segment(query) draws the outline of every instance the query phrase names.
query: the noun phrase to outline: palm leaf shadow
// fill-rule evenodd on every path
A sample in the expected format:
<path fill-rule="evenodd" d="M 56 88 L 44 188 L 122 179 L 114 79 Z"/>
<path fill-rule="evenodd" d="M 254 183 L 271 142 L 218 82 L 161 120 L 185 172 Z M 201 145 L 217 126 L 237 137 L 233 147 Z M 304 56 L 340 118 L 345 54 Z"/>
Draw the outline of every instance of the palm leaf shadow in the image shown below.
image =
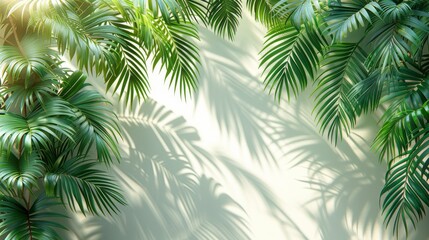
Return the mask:
<path fill-rule="evenodd" d="M 201 168 L 206 169 L 217 165 L 212 163 L 211 158 L 202 148 L 198 146 L 199 136 L 196 130 L 186 124 L 186 120 L 152 101 L 148 101 L 141 106 L 137 106 L 134 112 L 119 112 L 119 118 L 124 129 L 124 137 L 123 148 L 125 157 L 119 166 L 115 168 L 115 174 L 119 181 L 129 200 L 129 206 L 121 208 L 122 214 L 109 219 L 90 219 L 84 224 L 93 230 L 83 234 L 75 233 L 81 239 L 116 239 L 137 237 L 134 239 L 228 239 L 232 237 L 236 239 L 250 239 L 245 212 L 236 201 L 223 191 L 222 187 L 214 179 L 201 174 L 197 174 L 195 170 Z"/>
<path fill-rule="evenodd" d="M 124 159 L 120 167 L 115 167 L 115 174 L 119 180 L 129 200 L 129 206 L 121 208 L 121 214 L 110 218 L 89 218 L 84 224 L 87 231 L 83 236 L 81 232 L 78 239 L 89 239 L 93 240 L 100 239 L 175 239 L 231 239 L 250 239 L 244 211 L 236 201 L 222 191 L 221 187 L 215 180 L 204 175 L 199 175 L 194 172 L 187 161 L 181 157 L 171 155 L 168 159 L 156 157 L 147 158 L 141 152 L 135 151 L 128 158 Z"/>
<path fill-rule="evenodd" d="M 217 155 L 216 159 L 222 169 L 222 173 L 225 177 L 229 176 L 234 178 L 244 190 L 248 187 L 256 193 L 255 197 L 259 198 L 267 209 L 270 216 L 280 225 L 284 235 L 289 239 L 298 236 L 302 239 L 309 239 L 303 228 L 294 221 L 283 207 L 281 202 L 278 197 L 264 181 L 248 170 L 244 168 L 237 162 L 225 156 Z"/>
<path fill-rule="evenodd" d="M 215 118 L 221 132 L 233 137 L 244 147 L 259 164 L 272 166 L 276 166 L 276 158 L 273 149 L 276 144 L 272 137 L 270 122 L 278 117 L 276 111 L 277 107 L 271 96 L 268 96 L 264 91 L 263 86 L 258 77 L 251 74 L 248 66 L 244 65 L 244 60 L 258 61 L 250 54 L 239 49 L 232 43 L 218 37 L 209 31 L 201 29 L 201 40 L 204 45 L 201 49 L 202 63 L 199 91 L 196 96 L 195 103 L 196 105 L 202 102 L 207 103 L 207 107 Z"/>
<path fill-rule="evenodd" d="M 385 164 L 378 162 L 375 153 L 370 152 L 370 143 L 377 131 L 375 120 L 368 117 L 359 120 L 355 130 L 336 145 L 332 144 L 326 137 L 320 135 L 317 126 L 312 120 L 310 103 L 308 93 L 304 93 L 294 104 L 293 108 L 284 109 L 288 119 L 275 124 L 275 140 L 281 145 L 285 155 L 293 157 L 293 161 L 287 163 L 291 169 L 302 168 L 307 169 L 307 175 L 299 181 L 307 184 L 308 188 L 316 193 L 315 197 L 302 205 L 309 217 L 318 224 L 322 239 L 350 239 L 354 237 L 362 237 L 361 233 L 369 233 L 371 237 L 380 237 L 384 239 L 392 239 L 391 231 L 385 231 L 382 225 L 381 209 L 379 203 L 379 195 L 384 183 Z"/>

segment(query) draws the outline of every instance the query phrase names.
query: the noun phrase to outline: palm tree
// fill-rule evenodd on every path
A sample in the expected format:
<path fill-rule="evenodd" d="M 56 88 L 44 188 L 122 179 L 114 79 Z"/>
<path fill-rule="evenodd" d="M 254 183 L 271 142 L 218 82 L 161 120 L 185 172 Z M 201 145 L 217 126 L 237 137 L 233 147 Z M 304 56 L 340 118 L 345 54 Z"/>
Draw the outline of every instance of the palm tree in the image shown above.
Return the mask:
<path fill-rule="evenodd" d="M 198 39 L 198 23 L 210 27 L 217 33 L 233 40 L 245 4 L 256 18 L 269 29 L 261 57 L 265 85 L 280 101 L 285 91 L 288 97 L 299 94 L 311 81 L 317 84 L 315 92 L 316 117 L 323 132 L 335 143 L 352 129 L 360 115 L 372 112 L 381 106 L 385 107 L 380 130 L 372 146 L 380 152 L 380 158 L 389 162 L 385 185 L 381 194 L 387 224 L 392 223 L 396 232 L 403 226 L 407 229 L 424 215 L 429 201 L 428 166 L 429 142 L 427 136 L 429 115 L 427 78 L 429 71 L 428 45 L 429 21 L 429 2 L 422 0 L 248 0 L 244 3 L 239 0 L 9 0 L 0 3 L 0 56 L 1 82 L 0 107 L 1 172 L 0 227 L 8 239 L 56 237 L 55 227 L 63 227 L 50 218 L 63 217 L 47 208 L 58 203 L 68 206 L 72 210 L 98 214 L 108 214 L 117 211 L 117 205 L 125 202 L 118 188 L 97 165 L 101 162 L 108 164 L 120 158 L 116 138 L 119 134 L 116 118 L 103 97 L 88 86 L 84 71 L 103 76 L 107 88 L 117 92 L 129 104 L 147 98 L 150 88 L 147 75 L 148 67 L 165 69 L 170 86 L 186 99 L 197 86 L 199 57 L 199 51 L 195 43 Z M 62 64 L 65 58 L 76 62 L 78 71 L 68 69 Z"/>

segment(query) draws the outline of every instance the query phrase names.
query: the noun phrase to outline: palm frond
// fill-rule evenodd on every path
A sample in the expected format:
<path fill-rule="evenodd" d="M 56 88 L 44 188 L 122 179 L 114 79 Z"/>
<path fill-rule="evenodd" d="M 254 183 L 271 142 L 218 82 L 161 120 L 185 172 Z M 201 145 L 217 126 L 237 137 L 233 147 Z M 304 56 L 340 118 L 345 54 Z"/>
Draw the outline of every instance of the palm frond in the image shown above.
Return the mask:
<path fill-rule="evenodd" d="M 20 239 L 33 239 L 37 240 L 54 239 L 61 239 L 55 230 L 56 229 L 66 229 L 63 225 L 58 222 L 58 219 L 65 218 L 64 215 L 50 211 L 50 208 L 54 207 L 59 204 L 41 195 L 30 204 L 27 205 L 16 199 L 8 196 L 0 195 L 0 235 L 6 237 L 5 240 Z"/>
<path fill-rule="evenodd" d="M 54 59 L 58 58 L 56 52 L 48 48 L 44 47 L 44 42 L 34 37 L 27 37 L 19 42 L 17 46 L 5 45 L 0 46 L 0 62 L 1 70 L 0 74 L 4 75 L 8 82 L 22 81 L 25 87 L 28 88 L 31 77 L 41 77 L 52 71 L 51 67 L 54 63 Z"/>
<path fill-rule="evenodd" d="M 393 231 L 398 235 L 401 225 L 407 234 L 408 232 L 408 225 L 411 224 L 416 228 L 416 222 L 424 216 L 426 212 L 425 208 L 429 205 L 429 185 L 427 181 L 427 173 L 422 169 L 422 165 L 415 161 L 407 152 L 404 157 L 390 166 L 386 176 L 386 182 L 381 192 L 381 196 L 384 196 L 382 206 L 385 217 L 385 223 L 388 224 L 393 220 Z M 427 134 L 429 129 L 427 129 L 425 134 Z"/>
<path fill-rule="evenodd" d="M 396 104 L 387 110 L 383 117 L 384 122 L 375 139 L 373 145 L 373 147 L 380 151 L 380 158 L 386 157 L 393 160 L 394 156 L 401 155 L 409 149 L 415 140 L 415 136 L 420 134 L 421 129 L 424 129 L 429 116 L 428 113 L 429 109 L 428 104 L 428 96 L 421 95 L 416 98 L 415 96 L 423 93 L 417 89 L 409 94 L 409 96 L 403 99 L 400 104 Z M 422 100 L 422 96 L 425 101 L 420 103 L 412 100 L 415 99 L 419 101 Z"/>
<path fill-rule="evenodd" d="M 336 143 L 339 137 L 341 138 L 344 129 L 347 133 L 353 127 L 356 121 L 356 116 L 358 111 L 355 100 L 350 97 L 350 92 L 353 86 L 359 82 L 367 78 L 368 74 L 364 64 L 366 57 L 366 52 L 355 43 L 337 43 L 329 47 L 324 57 L 321 68 L 321 73 L 318 79 L 319 83 L 315 91 L 317 104 L 316 105 L 318 122 L 321 126 L 322 133 L 328 131 L 328 137 Z"/>
<path fill-rule="evenodd" d="M 8 112 L 3 115 L 0 115 L 0 132 L 1 148 L 6 148 L 7 151 L 11 151 L 13 147 L 18 147 L 22 144 L 24 149 L 30 151 L 34 148 L 39 148 L 42 146 L 46 146 L 53 139 L 59 139 L 62 134 L 68 138 L 72 139 L 75 132 L 67 118 L 73 116 L 64 103 L 58 100 L 47 101 L 44 109 L 40 106 L 39 108 L 28 114 L 27 118 L 20 115 Z"/>
<path fill-rule="evenodd" d="M 337 4 L 332 3 L 325 19 L 327 23 L 328 27 L 327 33 L 333 35 L 336 41 L 340 41 L 350 33 L 360 28 L 365 27 L 367 23 L 372 24 L 372 17 L 375 16 L 380 18 L 379 12 L 381 8 L 378 2 L 374 1 L 369 2 L 364 0 L 360 0 L 358 1 L 348 2 L 344 2 Z"/>
<path fill-rule="evenodd" d="M 176 21 L 180 21 L 180 17 L 179 13 L 183 13 L 180 5 L 178 1 L 174 0 L 154 0 L 156 1 L 142 0 L 144 1 L 140 1 L 140 5 L 143 9 L 147 8 L 151 11 L 153 16 L 158 17 L 160 13 L 164 21 L 169 22 L 171 21 L 171 16 L 173 16 Z"/>
<path fill-rule="evenodd" d="M 185 23 L 181 24 L 174 23 L 166 24 L 155 19 L 152 26 L 158 29 L 156 31 L 152 28 L 155 42 L 153 52 L 151 52 L 154 56 L 154 66 L 158 64 L 166 68 L 167 76 L 171 78 L 170 87 L 173 86 L 174 91 L 179 91 L 181 96 L 185 97 L 192 92 L 196 88 L 198 76 L 199 53 L 197 47 L 192 41 L 199 39 L 196 27 L 194 25 Z"/>
<path fill-rule="evenodd" d="M 105 81 L 107 90 L 114 86 L 113 91 L 118 92 L 121 99 L 125 94 L 126 103 L 132 103 L 136 99 L 146 99 L 148 95 L 150 88 L 148 80 L 146 61 L 146 54 L 144 49 L 140 47 L 138 40 L 134 36 L 134 30 L 129 27 L 125 24 L 116 23 L 115 25 L 122 30 L 121 39 L 122 41 L 118 42 L 114 50 L 119 56 L 118 62 L 114 65 L 111 65 L 109 69 L 108 67 Z"/>
<path fill-rule="evenodd" d="M 270 92 L 274 90 L 276 99 L 280 101 L 282 92 L 285 88 L 288 97 L 293 94 L 296 95 L 308 85 L 308 79 L 314 78 L 319 62 L 319 58 L 323 48 L 326 43 L 323 37 L 318 29 L 314 27 L 303 27 L 298 30 L 292 26 L 279 25 L 269 30 L 265 41 L 261 59 L 260 66 L 264 66 L 264 72 L 265 76 L 264 80 L 266 87 L 270 89 Z"/>
<path fill-rule="evenodd" d="M 356 109 L 359 116 L 362 113 L 368 113 L 376 110 L 379 106 L 383 96 L 384 92 L 386 79 L 381 75 L 379 71 L 373 71 L 365 78 L 355 84 L 351 89 L 349 94 L 350 98 L 356 101 L 357 103 Z"/>
<path fill-rule="evenodd" d="M 422 68 L 422 67 L 415 63 L 411 59 L 407 58 L 407 61 L 404 67 L 399 68 L 398 73 L 394 75 L 394 78 L 388 80 L 386 88 L 387 92 L 383 98 L 383 102 L 389 102 L 390 104 L 389 108 L 391 109 L 395 108 L 406 100 L 409 104 L 409 106 L 413 109 L 420 107 L 429 97 L 429 93 L 428 91 L 429 85 L 426 74 Z"/>
<path fill-rule="evenodd" d="M 208 21 L 207 17 L 208 7 L 209 1 L 205 0 L 201 1 L 202 0 L 181 0 L 182 9 L 184 9 L 187 19 L 196 21 L 197 22 L 201 22 L 205 25 L 207 25 Z"/>
<path fill-rule="evenodd" d="M 44 168 L 43 163 L 40 159 L 35 152 L 29 153 L 25 153 L 19 158 L 13 153 L 2 152 L 0 156 L 0 181 L 5 184 L 11 188 L 15 188 L 19 191 L 23 191 L 23 189 L 32 189 L 38 185 L 38 179 L 43 176 Z"/>
<path fill-rule="evenodd" d="M 242 8 L 240 0 L 209 0 L 208 13 L 208 18 L 209 24 L 214 30 L 218 34 L 222 36 L 227 36 L 231 41 L 234 37 L 238 27 L 239 21 L 242 15 Z"/>
<path fill-rule="evenodd" d="M 37 103 L 42 102 L 47 98 L 55 93 L 55 86 L 59 83 L 54 79 L 46 79 L 32 84 L 31 83 L 31 87 L 26 88 L 23 84 L 17 83 L 8 85 L 4 85 L 0 86 L 0 94 L 3 96 L 7 96 L 5 103 L 5 110 L 19 109 L 22 114 L 26 111 L 31 110 Z"/>
<path fill-rule="evenodd" d="M 412 11 L 411 7 L 407 2 L 403 2 L 397 3 L 395 1 L 389 0 L 385 0 L 380 2 L 380 6 L 382 7 L 383 11 L 383 18 L 387 20 L 391 20 L 395 21 L 400 20 L 410 15 Z"/>
<path fill-rule="evenodd" d="M 119 188 L 106 172 L 96 167 L 98 162 L 86 159 L 80 155 L 69 159 L 59 158 L 53 168 L 48 168 L 44 178 L 45 189 L 48 196 L 54 196 L 59 197 L 64 204 L 74 211 L 80 210 L 85 214 L 89 212 L 93 214 L 110 214 L 119 212 L 117 204 L 125 204 L 125 200 L 121 193 Z"/>
<path fill-rule="evenodd" d="M 315 12 L 313 7 L 313 3 L 318 2 L 313 0 L 275 0 L 270 2 L 273 4 L 272 10 L 278 17 L 290 19 L 294 26 L 299 29 L 302 23 L 308 23 L 313 22 L 314 16 L 315 16 Z"/>
<path fill-rule="evenodd" d="M 418 48 L 422 41 L 416 32 L 416 26 L 423 25 L 423 23 L 419 23 L 418 19 L 411 17 L 412 12 L 410 7 L 404 2 L 398 5 L 391 0 L 379 2 L 384 12 L 381 15 L 384 21 L 378 21 L 372 28 L 369 34 L 371 37 L 368 41 L 374 45 L 374 50 L 370 55 L 367 62 L 367 65 L 372 68 L 380 68 L 384 72 L 389 69 L 388 66 L 393 66 L 395 70 L 403 65 L 413 48 Z"/>
<path fill-rule="evenodd" d="M 82 72 L 74 72 L 69 78 L 65 79 L 59 96 L 69 103 L 71 109 L 74 113 L 73 119 L 76 129 L 76 134 L 74 140 L 79 154 L 87 155 L 91 148 L 95 146 L 98 159 L 104 162 L 108 163 L 112 162 L 112 156 L 116 157 L 119 161 L 120 156 L 117 144 L 117 136 L 120 136 L 120 132 L 117 118 L 112 109 L 110 104 L 101 94 L 94 90 L 89 89 L 89 84 L 85 83 L 86 77 Z"/>
<path fill-rule="evenodd" d="M 279 22 L 279 21 L 275 15 L 274 11 L 272 9 L 272 5 L 270 4 L 270 0 L 247 0 L 246 3 L 248 8 L 253 14 L 256 20 L 259 21 L 268 27 L 272 26 Z"/>
<path fill-rule="evenodd" d="M 52 31 L 57 40 L 58 49 L 62 53 L 68 52 L 72 59 L 76 55 L 76 60 L 80 69 L 85 69 L 89 72 L 95 71 L 96 74 L 103 74 L 108 89 L 112 87 L 115 91 L 120 89 L 120 97 L 125 96 L 126 102 L 129 103 L 135 99 L 146 98 L 149 91 L 145 53 L 138 43 L 134 30 L 127 25 L 124 20 L 118 17 L 116 12 L 107 7 L 101 5 L 94 11 L 81 13 L 77 11 L 55 12 L 49 16 L 41 16 L 35 21 L 40 28 L 45 28 L 38 31 Z"/>

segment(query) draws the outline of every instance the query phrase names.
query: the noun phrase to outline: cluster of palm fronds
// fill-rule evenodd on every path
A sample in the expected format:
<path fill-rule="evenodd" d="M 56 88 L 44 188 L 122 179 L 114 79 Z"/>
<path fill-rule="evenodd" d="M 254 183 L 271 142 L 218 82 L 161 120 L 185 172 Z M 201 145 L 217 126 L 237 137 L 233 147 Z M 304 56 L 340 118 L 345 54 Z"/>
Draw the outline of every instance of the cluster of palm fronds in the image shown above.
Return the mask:
<path fill-rule="evenodd" d="M 413 224 L 424 215 L 429 201 L 428 166 L 429 143 L 427 139 L 429 114 L 427 77 L 429 72 L 428 38 L 429 28 L 429 3 L 424 0 L 357 0 L 353 1 L 327 0 L 249 0 L 245 3 L 238 0 L 9 0 L 0 2 L 0 50 L 1 90 L 0 101 L 1 179 L 0 227 L 9 239 L 55 237 L 56 222 L 45 218 L 60 217 L 47 209 L 58 201 L 75 210 L 94 213 L 108 213 L 116 210 L 116 203 L 124 203 L 124 199 L 110 179 L 96 165 L 98 160 L 108 163 L 119 156 L 115 137 L 118 131 L 115 117 L 104 98 L 86 85 L 84 73 L 66 69 L 63 64 L 65 58 L 72 59 L 80 70 L 103 76 L 107 89 L 112 89 L 128 102 L 146 98 L 150 89 L 147 72 L 149 59 L 152 68 L 159 67 L 165 69 L 171 87 L 185 97 L 196 88 L 198 76 L 199 51 L 194 41 L 198 40 L 198 24 L 210 27 L 218 34 L 233 39 L 245 4 L 257 20 L 269 28 L 260 64 L 264 69 L 266 87 L 280 100 L 284 90 L 288 96 L 296 95 L 311 82 L 315 82 L 316 115 L 322 130 L 335 142 L 351 129 L 360 115 L 377 110 L 381 104 L 386 107 L 381 129 L 374 142 L 374 148 L 380 151 L 380 157 L 388 159 L 389 167 L 382 195 L 387 224 L 393 219 L 395 231 L 401 225 Z M 96 152 L 95 161 L 88 160 L 93 148 Z"/>
<path fill-rule="evenodd" d="M 425 215 L 425 210 L 429 203 L 429 158 L 429 105 L 429 88 L 427 80 L 429 72 L 428 38 L 429 30 L 429 1 L 384 0 L 330 1 L 326 4 L 322 1 L 302 0 L 281 0 L 272 5 L 271 12 L 284 21 L 271 27 L 266 38 L 261 63 L 265 71 L 265 81 L 267 88 L 275 92 L 276 98 L 280 99 L 282 92 L 286 91 L 288 96 L 297 94 L 312 81 L 317 85 L 315 91 L 316 117 L 323 133 L 327 133 L 328 137 L 335 142 L 345 133 L 349 132 L 360 115 L 374 111 L 381 106 L 385 108 L 380 128 L 372 147 L 380 152 L 380 159 L 387 159 L 389 166 L 386 176 L 386 183 L 381 194 L 386 223 L 392 223 L 396 234 L 402 224 L 407 231 L 409 223 L 413 225 Z"/>

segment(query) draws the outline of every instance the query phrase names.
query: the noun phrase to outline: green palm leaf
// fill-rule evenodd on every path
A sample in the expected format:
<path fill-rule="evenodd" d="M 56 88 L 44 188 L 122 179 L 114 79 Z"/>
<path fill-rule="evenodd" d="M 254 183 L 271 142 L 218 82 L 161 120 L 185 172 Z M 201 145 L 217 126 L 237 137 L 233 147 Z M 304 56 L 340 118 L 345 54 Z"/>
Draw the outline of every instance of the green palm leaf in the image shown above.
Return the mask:
<path fill-rule="evenodd" d="M 184 12 L 185 12 L 186 18 L 187 19 L 191 21 L 193 20 L 197 22 L 201 21 L 204 25 L 207 25 L 208 20 L 207 19 L 208 5 L 209 1 L 205 0 L 201 1 L 202 0 L 181 0 L 180 3 Z"/>
<path fill-rule="evenodd" d="M 197 30 L 194 25 L 185 23 L 179 24 L 176 23 L 166 24 L 155 19 L 152 26 L 158 30 L 153 29 L 154 41 L 155 39 L 153 52 L 151 52 L 154 56 L 154 65 L 160 64 L 163 68 L 165 65 L 167 76 L 171 77 L 170 86 L 173 86 L 174 90 L 180 92 L 181 96 L 185 97 L 195 89 L 197 84 L 198 74 L 199 54 L 197 46 L 194 44 L 193 40 L 199 39 Z"/>
<path fill-rule="evenodd" d="M 76 127 L 76 137 L 73 139 L 78 149 L 79 154 L 87 155 L 91 148 L 95 146 L 97 153 L 98 159 L 107 163 L 112 162 L 112 155 L 120 160 L 119 150 L 117 146 L 117 137 L 120 133 L 119 127 L 117 123 L 117 118 L 113 111 L 110 103 L 100 94 L 97 91 L 88 89 L 90 84 L 85 83 L 86 76 L 79 72 L 74 72 L 71 76 L 64 80 L 62 90 L 58 95 L 70 104 L 70 108 L 74 112 L 73 121 Z"/>
<path fill-rule="evenodd" d="M 389 0 L 380 2 L 383 12 L 381 15 L 384 21 L 379 21 L 372 27 L 370 32 L 368 35 L 373 36 L 368 40 L 375 46 L 374 50 L 370 55 L 366 64 L 372 68 L 381 68 L 382 73 L 391 69 L 387 66 L 394 66 L 393 70 L 397 69 L 402 66 L 409 56 L 409 54 L 412 50 L 420 47 L 422 40 L 417 33 L 416 30 L 428 28 L 416 18 L 412 16 L 413 12 L 408 4 L 405 2 L 397 4 L 392 1 Z"/>
<path fill-rule="evenodd" d="M 358 0 L 359 1 L 348 2 L 344 2 L 339 4 L 333 3 L 330 5 L 330 9 L 327 13 L 328 15 L 325 19 L 327 23 L 328 27 L 328 34 L 332 34 L 337 41 L 341 41 L 343 37 L 347 36 L 347 34 L 356 30 L 362 27 L 365 27 L 367 23 L 371 24 L 372 22 L 371 18 L 374 16 L 380 17 L 378 12 L 382 9 L 376 1 Z"/>
<path fill-rule="evenodd" d="M 412 11 L 410 4 L 407 2 L 400 2 L 398 3 L 394 1 L 390 0 L 385 0 L 380 2 L 380 6 L 382 7 L 383 11 L 383 17 L 384 19 L 393 20 L 400 20 L 410 15 Z"/>
<path fill-rule="evenodd" d="M 318 8 L 318 1 L 312 0 L 275 0 L 270 2 L 273 4 L 272 10 L 278 17 L 290 19 L 294 26 L 299 29 L 302 23 L 308 23 L 313 22 L 314 17 L 315 13 L 313 6 L 314 3 Z"/>
<path fill-rule="evenodd" d="M 277 17 L 276 17 L 269 0 L 248 0 L 246 2 L 249 9 L 253 14 L 256 20 L 257 20 L 264 24 L 264 25 L 269 27 L 274 25 L 278 22 Z"/>
<path fill-rule="evenodd" d="M 380 73 L 379 71 L 373 71 L 364 79 L 362 79 L 353 86 L 352 87 L 349 94 L 349 98 L 355 100 L 357 103 L 356 109 L 358 115 L 362 113 L 367 113 L 375 110 L 378 108 L 383 95 L 384 87 L 386 80 Z"/>
<path fill-rule="evenodd" d="M 424 176 L 425 172 L 422 168 L 421 165 L 408 156 L 406 156 L 392 165 L 386 175 L 386 182 L 381 192 L 381 196 L 384 196 L 382 207 L 386 216 L 385 220 L 388 225 L 394 218 L 393 225 L 393 230 L 398 235 L 401 225 L 401 223 L 407 233 L 410 222 L 415 228 L 415 223 L 425 215 L 425 207 L 429 206 L 429 184 Z M 426 134 L 429 133 L 427 129 Z"/>
<path fill-rule="evenodd" d="M 101 214 L 112 214 L 118 211 L 117 203 L 121 204 L 125 204 L 124 198 L 120 192 L 119 188 L 109 176 L 106 172 L 97 168 L 97 162 L 88 160 L 81 156 L 77 156 L 69 159 L 58 158 L 53 167 L 47 168 L 47 172 L 44 179 L 46 193 L 50 196 L 60 197 L 61 201 L 69 206 L 72 210 L 77 211 L 78 209 L 84 213 Z"/>
<path fill-rule="evenodd" d="M 424 76 L 420 74 L 421 80 L 416 71 L 412 71 L 414 74 L 408 76 L 403 74 L 412 72 L 411 71 L 407 71 L 400 75 L 401 76 L 408 80 L 399 85 L 400 88 L 387 95 L 386 99 L 391 101 L 391 104 L 383 116 L 383 124 L 374 141 L 373 147 L 380 151 L 380 157 L 387 157 L 387 159 L 391 159 L 398 154 L 400 155 L 407 151 L 411 145 L 413 140 L 420 130 L 425 128 L 424 123 L 428 121 L 429 117 L 426 115 L 427 111 L 427 103 L 429 99 L 428 83 L 424 80 Z"/>
<path fill-rule="evenodd" d="M 108 73 L 105 80 L 107 90 L 114 86 L 113 91 L 118 92 L 121 99 L 125 93 L 125 99 L 127 103 L 131 103 L 136 99 L 146 99 L 148 95 L 150 88 L 148 80 L 146 61 L 146 52 L 140 45 L 135 36 L 134 29 L 133 29 L 124 24 L 115 23 L 115 26 L 121 29 L 121 41 L 117 43 L 116 48 L 113 49 L 119 56 L 118 62 L 114 65 L 112 64 L 107 70 Z"/>
<path fill-rule="evenodd" d="M 43 76 L 47 73 L 51 72 L 51 66 L 55 63 L 54 59 L 58 58 L 56 52 L 43 46 L 46 44 L 42 41 L 34 37 L 27 37 L 18 43 L 18 46 L 2 45 L 0 47 L 0 74 L 3 74 L 8 81 L 6 82 L 15 82 L 21 80 L 24 84 L 25 88 L 29 88 L 30 80 L 35 73 L 38 78 Z"/>
<path fill-rule="evenodd" d="M 22 191 L 24 189 L 31 189 L 38 186 L 38 179 L 43 176 L 44 168 L 43 163 L 38 156 L 34 152 L 30 154 L 27 153 L 19 158 L 13 153 L 2 152 L 0 156 L 0 180 L 8 186 L 12 188 L 16 187 L 18 191 Z"/>
<path fill-rule="evenodd" d="M 242 14 L 242 8 L 240 0 L 209 0 L 208 12 L 208 16 L 209 24 L 214 30 L 218 34 L 222 36 L 227 36 L 231 41 L 234 37 Z"/>
<path fill-rule="evenodd" d="M 142 0 L 138 1 L 140 5 L 143 9 L 147 7 L 149 9 L 152 11 L 152 15 L 156 17 L 157 17 L 160 13 L 164 21 L 169 22 L 171 21 L 171 15 L 173 15 L 175 20 L 179 21 L 180 18 L 179 13 L 183 13 L 180 5 L 178 1 L 174 0 L 154 0 L 156 1 L 148 0 Z"/>
<path fill-rule="evenodd" d="M 52 31 L 56 37 L 58 47 L 61 53 L 68 52 L 72 59 L 76 54 L 76 59 L 80 69 L 85 69 L 91 73 L 94 69 L 97 74 L 103 74 L 107 85 L 107 89 L 112 87 L 115 91 L 120 90 L 120 97 L 126 96 L 126 102 L 131 102 L 136 98 L 146 98 L 149 90 L 145 54 L 134 35 L 134 30 L 124 23 L 124 19 L 117 17 L 117 13 L 109 8 L 99 4 L 89 15 L 87 11 L 81 13 L 76 10 L 74 12 L 68 11 L 64 12 L 60 11 L 55 12 L 49 16 L 42 15 L 38 21 L 36 21 L 38 25 L 48 29 L 43 31 Z"/>
<path fill-rule="evenodd" d="M 66 217 L 64 215 L 50 211 L 49 209 L 57 205 L 59 205 L 46 197 L 40 196 L 30 205 L 26 205 L 14 198 L 2 195 L 0 195 L 0 236 L 6 236 L 5 240 L 24 239 L 44 240 L 49 239 L 61 239 L 55 230 L 59 228 L 66 229 L 64 226 L 58 223 L 58 219 Z"/>
<path fill-rule="evenodd" d="M 45 104 L 45 109 L 40 106 L 39 108 L 30 113 L 25 117 L 12 113 L 8 112 L 0 116 L 0 135 L 1 147 L 5 148 L 9 151 L 14 147 L 19 147 L 22 143 L 26 150 L 30 151 L 34 148 L 39 148 L 42 146 L 46 146 L 54 139 L 59 139 L 62 134 L 71 140 L 75 132 L 67 118 L 73 116 L 68 110 L 67 105 L 57 99 L 58 100 L 51 100 Z"/>
<path fill-rule="evenodd" d="M 271 92 L 274 88 L 276 99 L 280 100 L 283 89 L 286 90 L 288 97 L 292 94 L 297 95 L 299 91 L 306 87 L 309 79 L 313 78 L 319 63 L 319 56 L 322 51 L 324 45 L 326 44 L 318 29 L 314 27 L 302 28 L 298 30 L 292 26 L 278 25 L 268 31 L 262 54 L 260 66 L 264 66 L 264 71 L 265 77 L 264 82 Z"/>
<path fill-rule="evenodd" d="M 45 98 L 46 99 L 55 94 L 56 88 L 59 83 L 56 79 L 51 79 L 45 76 L 42 81 L 31 84 L 31 87 L 25 87 L 25 85 L 20 83 L 6 84 L 0 86 L 0 95 L 7 96 L 5 103 L 5 110 L 19 109 L 22 115 L 27 111 L 31 111 L 31 109 L 39 103 L 43 103 Z"/>
<path fill-rule="evenodd" d="M 408 60 L 406 66 L 400 68 L 394 79 L 389 79 L 386 86 L 387 92 L 383 98 L 383 102 L 389 102 L 390 104 L 389 109 L 395 109 L 399 107 L 403 103 L 407 103 L 408 106 L 413 109 L 418 108 L 429 98 L 429 85 L 428 78 L 421 67 L 414 63 L 413 63 L 411 59 L 406 59 Z"/>
<path fill-rule="evenodd" d="M 357 111 L 354 99 L 350 98 L 350 92 L 352 87 L 360 81 L 366 79 L 368 74 L 364 64 L 366 57 L 366 53 L 360 48 L 358 44 L 352 43 L 338 43 L 329 47 L 324 57 L 321 68 L 321 73 L 318 79 L 319 83 L 315 91 L 317 95 L 316 100 L 317 117 L 321 126 L 322 133 L 328 131 L 328 137 L 336 142 L 338 138 L 342 135 L 344 128 L 347 132 L 355 124 Z"/>

